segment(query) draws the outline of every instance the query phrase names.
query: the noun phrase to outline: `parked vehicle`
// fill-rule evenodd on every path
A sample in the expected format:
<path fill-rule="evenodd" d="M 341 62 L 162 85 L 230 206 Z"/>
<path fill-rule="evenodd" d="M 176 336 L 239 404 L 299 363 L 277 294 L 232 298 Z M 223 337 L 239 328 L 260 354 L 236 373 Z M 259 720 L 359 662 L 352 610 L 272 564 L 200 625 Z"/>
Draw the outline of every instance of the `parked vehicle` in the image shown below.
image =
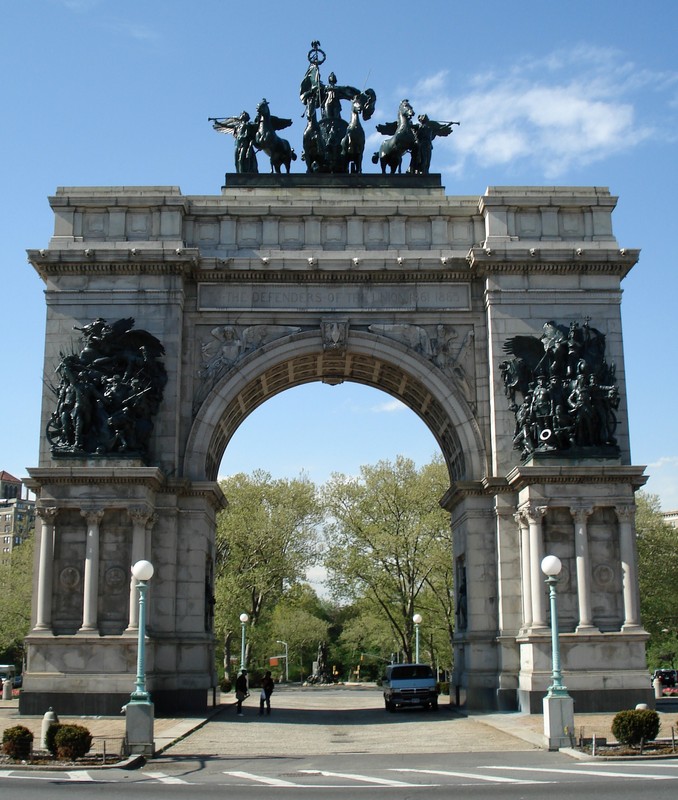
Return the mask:
<path fill-rule="evenodd" d="M 663 686 L 670 687 L 675 687 L 678 683 L 678 674 L 676 670 L 672 669 L 656 669 L 652 675 L 651 682 L 653 684 L 655 679 L 659 678 Z"/>
<path fill-rule="evenodd" d="M 437 710 L 439 689 L 431 667 L 425 664 L 392 664 L 387 667 L 382 681 L 384 701 L 386 710 L 393 712 L 399 707 L 410 706 L 417 706 Z"/>
<path fill-rule="evenodd" d="M 3 682 L 6 680 L 12 681 L 12 687 L 16 686 L 16 667 L 12 664 L 0 664 L 0 691 L 1 691 Z"/>

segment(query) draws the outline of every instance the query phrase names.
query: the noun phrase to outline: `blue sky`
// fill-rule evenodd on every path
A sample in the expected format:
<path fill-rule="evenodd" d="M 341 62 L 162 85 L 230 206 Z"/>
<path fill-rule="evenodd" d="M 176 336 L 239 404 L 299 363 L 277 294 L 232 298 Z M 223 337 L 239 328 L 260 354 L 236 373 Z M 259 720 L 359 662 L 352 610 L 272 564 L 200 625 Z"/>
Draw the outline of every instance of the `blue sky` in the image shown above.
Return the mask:
<path fill-rule="evenodd" d="M 375 88 L 378 99 L 374 122 L 393 118 L 400 98 L 408 97 L 417 113 L 463 122 L 450 138 L 435 141 L 432 170 L 442 172 L 447 194 L 480 196 L 488 185 L 607 185 L 620 199 L 612 221 L 621 247 L 642 248 L 641 260 L 624 282 L 623 315 L 633 463 L 648 465 L 648 490 L 660 495 L 664 510 L 678 508 L 678 432 L 673 399 L 678 389 L 675 322 L 678 290 L 674 193 L 677 184 L 678 66 L 674 1 L 590 0 L 461 3 L 451 0 L 412 4 L 394 0 L 237 3 L 221 0 L 3 0 L 0 51 L 2 104 L 0 229 L 3 245 L 3 300 L 0 318 L 4 365 L 0 407 L 0 467 L 22 478 L 37 461 L 45 310 L 42 284 L 26 261 L 25 249 L 46 247 L 54 224 L 47 198 L 60 185 L 177 185 L 184 194 L 218 194 L 226 171 L 233 171 L 233 141 L 212 131 L 206 117 L 235 115 L 266 97 L 274 114 L 295 120 L 285 134 L 300 153 L 302 124 L 298 91 L 311 41 L 318 38 L 328 57 L 323 74 L 335 71 L 340 82 Z M 432 436 L 411 412 L 376 390 L 348 384 L 336 387 L 315 384 L 278 395 L 250 416 L 236 434 L 222 463 L 222 473 L 263 467 L 276 476 L 295 476 L 302 470 L 321 483 L 334 471 L 356 473 L 360 465 L 404 454 L 423 464 L 438 450 Z"/>

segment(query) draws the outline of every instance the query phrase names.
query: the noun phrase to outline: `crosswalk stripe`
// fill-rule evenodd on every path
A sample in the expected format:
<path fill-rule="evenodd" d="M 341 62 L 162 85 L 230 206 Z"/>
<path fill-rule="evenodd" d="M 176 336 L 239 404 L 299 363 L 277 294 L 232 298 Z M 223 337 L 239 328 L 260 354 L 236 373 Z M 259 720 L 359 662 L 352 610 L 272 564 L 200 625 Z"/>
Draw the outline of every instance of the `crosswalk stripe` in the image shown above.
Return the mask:
<path fill-rule="evenodd" d="M 486 776 L 473 773 L 427 769 L 394 768 L 392 771 L 403 772 L 408 772 L 460 778 L 497 783 L 506 783 L 526 785 L 527 784 L 541 784 L 548 783 L 548 781 L 528 780 L 523 780 L 515 778 L 509 778 L 498 776 Z"/>
<path fill-rule="evenodd" d="M 333 772 L 322 770 L 299 770 L 300 774 L 317 775 L 324 777 L 329 777 L 342 778 L 360 782 L 395 787 L 410 787 L 420 786 L 419 784 L 415 784 L 381 778 L 371 777 L 350 773 Z"/>
<path fill-rule="evenodd" d="M 224 771 L 223 774 L 244 779 L 249 780 L 267 785 L 276 786 L 285 786 L 296 787 L 297 785 L 291 782 L 281 779 L 264 777 L 241 771 Z"/>
<path fill-rule="evenodd" d="M 586 776 L 590 775 L 606 777 L 640 778 L 654 780 L 677 780 L 678 776 L 662 775 L 643 773 L 621 772 L 616 772 L 604 770 L 588 770 L 584 773 L 579 769 L 568 769 L 525 767 L 495 766 L 478 767 L 482 769 L 521 771 L 564 774 L 569 775 Z"/>
<path fill-rule="evenodd" d="M 669 769 L 678 770 L 678 762 L 672 762 L 674 763 L 662 762 L 652 762 L 652 769 Z M 616 759 L 614 764 L 615 768 L 626 767 L 638 768 L 638 761 L 617 761 Z M 595 767 L 600 768 L 600 762 L 582 762 L 577 766 L 582 767 Z"/>
<path fill-rule="evenodd" d="M 147 777 L 155 779 L 165 784 L 187 784 L 188 782 L 182 779 L 175 777 L 169 776 L 164 773 L 160 772 L 144 772 L 143 774 Z"/>
<path fill-rule="evenodd" d="M 71 781 L 78 781 L 82 782 L 87 781 L 92 781 L 91 777 L 87 771 L 79 770 L 81 771 L 69 771 L 66 773 L 69 777 Z"/>

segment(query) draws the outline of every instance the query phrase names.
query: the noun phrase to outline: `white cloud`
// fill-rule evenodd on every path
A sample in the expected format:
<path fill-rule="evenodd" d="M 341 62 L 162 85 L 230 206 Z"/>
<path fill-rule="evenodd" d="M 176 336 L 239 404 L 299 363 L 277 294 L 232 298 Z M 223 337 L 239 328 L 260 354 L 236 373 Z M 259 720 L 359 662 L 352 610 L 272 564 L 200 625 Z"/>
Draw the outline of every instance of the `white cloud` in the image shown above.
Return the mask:
<path fill-rule="evenodd" d="M 392 399 L 372 406 L 370 410 L 375 413 L 398 413 L 410 410 L 402 402 L 396 399 Z"/>
<path fill-rule="evenodd" d="M 661 501 L 662 510 L 669 511 L 678 509 L 678 456 L 662 456 L 654 462 L 647 465 L 646 472 L 650 477 L 644 489 L 648 493 L 658 495 Z"/>
<path fill-rule="evenodd" d="M 461 126 L 447 139 L 436 139 L 435 144 L 438 170 L 446 159 L 449 171 L 461 173 L 466 162 L 473 161 L 484 167 L 508 164 L 518 161 L 533 163 L 547 178 L 556 178 L 570 168 L 583 166 L 633 148 L 651 138 L 670 139 L 673 135 L 669 121 L 640 119 L 639 104 L 651 92 L 667 95 L 655 106 L 665 109 L 675 102 L 675 88 L 678 84 L 678 72 L 653 72 L 639 67 L 617 51 L 580 46 L 567 51 L 556 52 L 543 59 L 518 62 L 503 72 L 479 72 L 468 81 L 466 94 L 456 94 L 451 76 L 446 72 L 438 72 L 409 86 L 399 88 L 400 95 L 409 97 L 417 113 L 426 112 L 433 120 L 461 120 Z"/>

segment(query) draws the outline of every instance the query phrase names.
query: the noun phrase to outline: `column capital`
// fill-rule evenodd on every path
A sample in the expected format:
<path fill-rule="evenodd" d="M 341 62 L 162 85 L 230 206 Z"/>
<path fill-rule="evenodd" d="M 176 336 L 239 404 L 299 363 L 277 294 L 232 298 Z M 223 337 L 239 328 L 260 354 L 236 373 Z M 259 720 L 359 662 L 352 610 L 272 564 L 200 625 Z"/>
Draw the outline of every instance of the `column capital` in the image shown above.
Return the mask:
<path fill-rule="evenodd" d="M 589 516 L 593 515 L 594 507 L 574 507 L 570 509 L 571 515 L 576 523 L 581 524 L 585 524 Z"/>
<path fill-rule="evenodd" d="M 631 523 L 634 519 L 636 510 L 636 506 L 632 504 L 627 505 L 619 505 L 613 506 L 618 519 L 620 522 L 624 522 Z"/>
<path fill-rule="evenodd" d="M 145 527 L 155 520 L 155 516 L 152 511 L 145 507 L 132 507 L 127 509 L 129 516 L 134 524 L 139 525 L 145 528 Z"/>
<path fill-rule="evenodd" d="M 55 520 L 57 514 L 59 510 L 57 507 L 36 507 L 36 513 L 41 519 L 44 523 L 49 524 L 53 524 Z"/>
<path fill-rule="evenodd" d="M 548 510 L 548 505 L 538 505 L 535 503 L 530 502 L 520 510 L 522 511 L 529 523 L 539 523 L 546 514 Z"/>
<path fill-rule="evenodd" d="M 82 509 L 80 512 L 82 517 L 84 517 L 89 525 L 98 525 L 103 518 L 104 514 L 104 509 Z"/>

